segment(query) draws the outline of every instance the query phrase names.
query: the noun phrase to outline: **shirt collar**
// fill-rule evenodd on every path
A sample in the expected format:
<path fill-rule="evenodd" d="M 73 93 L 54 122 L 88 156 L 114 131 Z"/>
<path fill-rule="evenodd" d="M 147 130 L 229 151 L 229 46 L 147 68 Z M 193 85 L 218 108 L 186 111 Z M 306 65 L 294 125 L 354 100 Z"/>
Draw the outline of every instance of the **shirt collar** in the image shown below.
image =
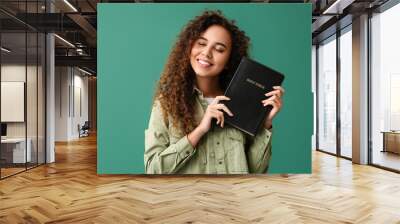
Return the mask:
<path fill-rule="evenodd" d="M 198 87 L 194 85 L 193 88 L 193 92 L 198 96 L 197 98 L 202 106 L 203 106 L 203 109 L 207 107 L 208 106 L 208 102 L 205 99 L 203 93 Z"/>
<path fill-rule="evenodd" d="M 203 95 L 202 91 L 196 86 L 194 86 L 193 89 L 194 92 L 200 95 Z"/>

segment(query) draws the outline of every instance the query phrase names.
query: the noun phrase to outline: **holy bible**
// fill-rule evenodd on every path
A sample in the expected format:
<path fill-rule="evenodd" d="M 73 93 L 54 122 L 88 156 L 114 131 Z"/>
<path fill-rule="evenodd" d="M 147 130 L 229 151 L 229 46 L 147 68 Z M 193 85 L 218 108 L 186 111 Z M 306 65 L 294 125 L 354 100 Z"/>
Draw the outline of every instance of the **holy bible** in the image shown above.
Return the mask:
<path fill-rule="evenodd" d="M 224 117 L 226 123 L 252 136 L 255 136 L 260 127 L 263 123 L 266 116 L 271 110 L 272 106 L 269 105 L 265 107 L 263 106 L 262 101 L 268 98 L 265 94 L 273 90 L 273 86 L 280 86 L 284 79 L 284 75 L 266 66 L 248 58 L 243 57 L 232 79 L 225 92 L 225 96 L 229 97 L 230 101 L 222 101 L 234 115 L 232 117 L 226 114 Z"/>

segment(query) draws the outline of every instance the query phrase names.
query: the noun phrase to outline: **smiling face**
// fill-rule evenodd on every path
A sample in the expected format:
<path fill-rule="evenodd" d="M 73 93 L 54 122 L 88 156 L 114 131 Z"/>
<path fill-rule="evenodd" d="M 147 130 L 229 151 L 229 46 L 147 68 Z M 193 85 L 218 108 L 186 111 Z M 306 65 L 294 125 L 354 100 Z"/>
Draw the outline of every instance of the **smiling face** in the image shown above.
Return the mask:
<path fill-rule="evenodd" d="M 210 77 L 219 75 L 225 67 L 229 59 L 231 51 L 232 46 L 232 42 L 230 34 L 224 27 L 217 25 L 212 25 L 204 32 L 200 36 L 194 43 L 191 50 L 190 57 L 190 62 L 193 69 L 196 75 L 204 77 Z"/>

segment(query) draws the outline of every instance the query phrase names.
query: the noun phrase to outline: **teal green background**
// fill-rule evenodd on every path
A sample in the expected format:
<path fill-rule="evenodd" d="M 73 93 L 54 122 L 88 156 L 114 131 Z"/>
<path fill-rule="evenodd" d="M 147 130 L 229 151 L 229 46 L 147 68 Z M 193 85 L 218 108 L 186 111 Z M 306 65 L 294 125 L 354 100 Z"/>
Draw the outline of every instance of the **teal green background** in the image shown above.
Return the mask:
<path fill-rule="evenodd" d="M 311 4 L 259 4 L 251 3 L 213 4 L 192 4 L 186 3 L 164 4 L 151 3 L 135 4 L 115 4 L 106 3 L 98 5 L 98 137 L 97 172 L 101 174 L 144 174 L 144 130 L 147 128 L 155 86 L 177 35 L 186 23 L 206 9 L 220 9 L 227 18 L 236 20 L 237 24 L 251 39 L 250 57 L 285 74 L 284 87 L 286 91 L 284 98 L 284 107 L 274 120 L 272 159 L 268 173 L 311 173 L 311 139 L 313 124 L 313 101 L 311 89 Z"/>

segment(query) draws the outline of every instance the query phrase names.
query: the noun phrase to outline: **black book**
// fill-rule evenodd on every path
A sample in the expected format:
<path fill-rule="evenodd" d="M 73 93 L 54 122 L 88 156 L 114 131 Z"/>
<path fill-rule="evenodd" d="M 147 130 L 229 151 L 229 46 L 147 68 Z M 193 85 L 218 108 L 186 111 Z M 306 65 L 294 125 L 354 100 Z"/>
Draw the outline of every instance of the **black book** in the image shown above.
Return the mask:
<path fill-rule="evenodd" d="M 266 66 L 248 58 L 243 57 L 232 79 L 225 92 L 225 96 L 229 97 L 230 101 L 223 101 L 224 104 L 230 109 L 234 116 L 225 115 L 225 122 L 230 125 L 254 137 L 262 124 L 266 115 L 271 111 L 272 106 L 264 107 L 261 101 L 267 98 L 265 94 L 273 90 L 273 86 L 279 86 L 283 83 L 284 75 Z"/>

